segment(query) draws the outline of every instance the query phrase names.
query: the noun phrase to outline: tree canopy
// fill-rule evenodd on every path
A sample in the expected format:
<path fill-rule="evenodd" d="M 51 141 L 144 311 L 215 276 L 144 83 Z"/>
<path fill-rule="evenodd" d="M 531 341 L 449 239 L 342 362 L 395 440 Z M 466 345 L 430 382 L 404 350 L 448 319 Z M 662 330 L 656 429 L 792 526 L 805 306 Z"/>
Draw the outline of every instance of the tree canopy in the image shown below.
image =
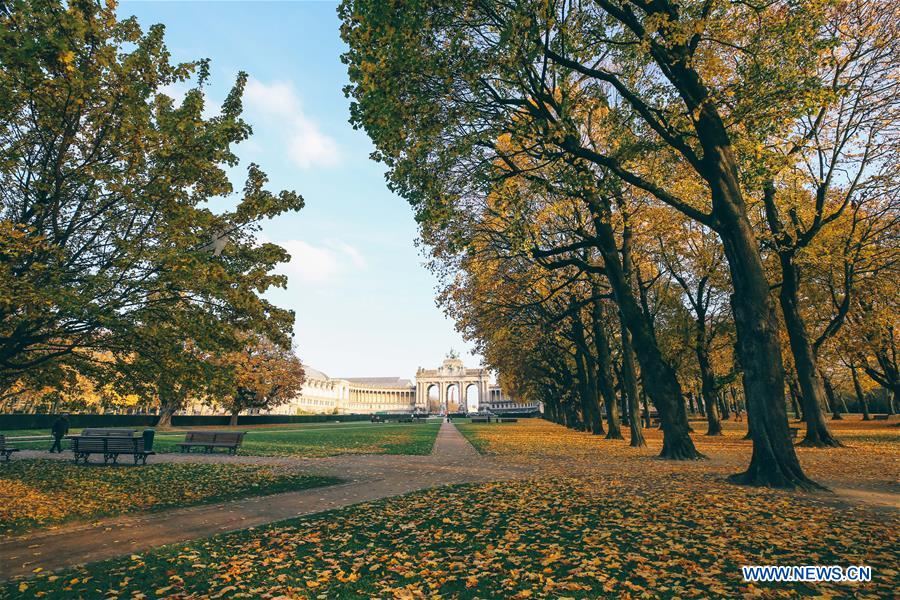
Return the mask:
<path fill-rule="evenodd" d="M 194 383 L 208 380 L 201 365 L 210 355 L 239 348 L 248 331 L 289 349 L 294 314 L 271 304 L 262 294 L 272 286 L 285 286 L 285 277 L 272 272 L 277 264 L 290 259 L 283 248 L 257 239 L 260 221 L 303 208 L 303 198 L 293 191 L 268 191 L 266 175 L 257 164 L 246 165 L 243 188 L 234 189 L 228 175 L 239 163 L 234 147 L 251 136 L 251 128 L 241 117 L 246 74 L 240 72 L 219 110 L 211 115 L 206 90 L 210 75 L 208 59 L 173 64 L 165 44 L 162 24 L 143 30 L 134 18 L 118 19 L 114 2 L 37 0 L 14 0 L 0 5 L 0 334 L 0 379 L 5 387 L 65 362 L 80 371 L 105 366 L 111 381 L 114 373 L 129 372 L 125 386 L 152 392 L 168 405 L 176 387 L 202 394 Z M 195 374 L 184 381 L 162 382 L 161 377 L 179 378 L 181 370 Z M 181 100 L 174 99 L 172 89 L 185 91 Z M 115 357 L 98 363 L 97 356 Z"/>
<path fill-rule="evenodd" d="M 860 240 L 859 217 L 880 221 L 871 232 L 895 225 L 897 202 L 897 95 L 897 6 L 876 2 L 738 4 L 712 1 L 472 2 L 464 0 L 404 3 L 345 0 L 339 10 L 350 78 L 351 122 L 366 131 L 377 147 L 372 156 L 388 165 L 388 185 L 413 205 L 422 235 L 450 289 L 443 297 L 465 333 L 479 342 L 490 362 L 517 383 L 535 376 L 535 360 L 557 380 L 543 392 L 567 422 L 596 423 L 599 407 L 616 403 L 603 392 L 604 372 L 622 374 L 618 388 L 629 404 L 628 363 L 633 351 L 641 387 L 657 409 L 665 435 L 662 457 L 699 459 L 689 437 L 684 398 L 699 389 L 713 434 L 719 404 L 727 414 L 738 394 L 745 399 L 754 451 L 749 468 L 734 481 L 761 485 L 815 487 L 801 469 L 788 433 L 785 384 L 799 382 L 809 445 L 832 444 L 820 407 L 825 401 L 818 350 L 846 321 L 860 242 L 877 256 L 874 278 L 888 277 L 897 260 L 896 241 L 877 235 Z M 538 346 L 557 344 L 566 350 L 554 369 L 545 348 L 507 354 L 511 329 L 520 330 L 534 320 Z M 811 313 L 799 308 L 817 289 L 830 294 L 835 310 L 817 316 L 818 339 L 810 335 Z M 584 322 L 589 304 L 596 303 L 599 326 L 581 341 L 578 323 L 560 328 L 564 320 Z M 822 252 L 835 237 L 849 240 L 841 257 Z M 609 362 L 603 338 L 619 340 Z M 495 302 L 473 297 L 488 290 Z"/>

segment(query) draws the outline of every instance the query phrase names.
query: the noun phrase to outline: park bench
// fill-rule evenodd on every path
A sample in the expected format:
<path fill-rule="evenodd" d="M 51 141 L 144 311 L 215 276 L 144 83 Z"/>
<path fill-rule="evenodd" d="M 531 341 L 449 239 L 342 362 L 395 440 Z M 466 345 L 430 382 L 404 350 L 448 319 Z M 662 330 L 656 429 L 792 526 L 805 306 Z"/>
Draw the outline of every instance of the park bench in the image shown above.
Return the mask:
<path fill-rule="evenodd" d="M 470 421 L 472 423 L 490 423 L 490 417 L 472 417 Z"/>
<path fill-rule="evenodd" d="M 371 419 L 372 424 L 373 423 L 384 423 L 385 421 L 384 417 L 376 415 L 373 415 Z"/>
<path fill-rule="evenodd" d="M 236 454 L 237 450 L 241 443 L 242 439 L 246 432 L 224 431 L 190 431 L 186 433 L 184 442 L 178 444 L 183 452 L 189 452 L 194 448 L 202 448 L 205 452 L 209 453 L 218 448 L 225 448 L 232 454 Z"/>
<path fill-rule="evenodd" d="M 123 437 L 130 438 L 134 437 L 135 430 L 133 429 L 107 428 L 84 428 L 79 436 L 84 437 Z M 76 436 L 68 436 L 71 438 Z"/>
<path fill-rule="evenodd" d="M 6 445 L 5 436 L 0 433 L 0 456 L 2 456 L 5 461 L 9 461 L 11 453 L 20 451 L 16 448 L 12 447 Z"/>
<path fill-rule="evenodd" d="M 149 455 L 155 455 L 153 451 L 145 449 L 143 437 L 126 436 L 121 432 L 129 430 L 108 430 L 86 429 L 91 435 L 69 436 L 76 465 L 80 461 L 87 465 L 91 454 L 102 454 L 105 463 L 117 463 L 120 454 L 132 455 L 135 466 L 139 463 L 145 465 Z M 98 433 L 103 431 L 112 432 L 108 435 L 102 435 Z"/>
<path fill-rule="evenodd" d="M 518 419 L 517 418 L 507 417 L 500 417 L 495 420 L 500 423 L 514 423 L 518 421 Z"/>
<path fill-rule="evenodd" d="M 878 414 L 873 416 L 874 421 L 875 420 L 889 420 L 889 419 L 891 415 L 883 414 Z"/>

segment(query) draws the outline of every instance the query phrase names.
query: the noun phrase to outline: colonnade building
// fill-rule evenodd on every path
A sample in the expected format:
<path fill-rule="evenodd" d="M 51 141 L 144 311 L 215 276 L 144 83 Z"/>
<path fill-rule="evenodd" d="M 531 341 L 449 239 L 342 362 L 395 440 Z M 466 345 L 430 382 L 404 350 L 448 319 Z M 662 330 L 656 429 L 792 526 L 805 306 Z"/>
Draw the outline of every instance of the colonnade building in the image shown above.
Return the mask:
<path fill-rule="evenodd" d="M 270 414 L 339 414 L 385 412 L 410 412 L 431 413 L 518 410 L 538 410 L 538 405 L 521 403 L 505 395 L 499 386 L 490 382 L 489 372 L 485 369 L 467 369 L 459 358 L 451 353 L 437 369 L 418 369 L 414 382 L 400 377 L 332 378 L 313 368 L 306 366 L 306 381 L 299 395 L 290 401 L 267 411 Z"/>

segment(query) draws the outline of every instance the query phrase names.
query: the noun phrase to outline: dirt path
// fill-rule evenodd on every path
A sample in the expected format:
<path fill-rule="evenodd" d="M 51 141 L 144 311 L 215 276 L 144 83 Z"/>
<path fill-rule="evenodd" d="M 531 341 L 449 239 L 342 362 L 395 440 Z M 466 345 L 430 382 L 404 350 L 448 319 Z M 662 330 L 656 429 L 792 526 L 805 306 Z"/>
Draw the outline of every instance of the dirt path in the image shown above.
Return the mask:
<path fill-rule="evenodd" d="M 38 568 L 49 571 L 143 551 L 163 545 L 196 539 L 273 522 L 443 485 L 509 479 L 528 474 L 526 469 L 503 466 L 489 458 L 480 456 L 452 424 L 443 423 L 430 456 L 373 455 L 345 456 L 316 459 L 214 455 L 165 454 L 155 457 L 158 462 L 236 462 L 256 464 L 291 464 L 344 479 L 345 484 L 146 514 L 114 517 L 88 523 L 67 524 L 56 529 L 39 531 L 0 542 L 0 579 L 29 574 Z"/>

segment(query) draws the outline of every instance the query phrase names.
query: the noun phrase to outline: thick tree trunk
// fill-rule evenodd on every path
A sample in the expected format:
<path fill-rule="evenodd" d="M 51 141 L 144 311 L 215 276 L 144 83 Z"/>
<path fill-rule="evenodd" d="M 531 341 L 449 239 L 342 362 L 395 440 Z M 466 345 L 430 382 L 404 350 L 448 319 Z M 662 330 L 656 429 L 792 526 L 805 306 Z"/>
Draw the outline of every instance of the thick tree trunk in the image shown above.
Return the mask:
<path fill-rule="evenodd" d="M 167 403 L 161 403 L 159 418 L 156 425 L 157 430 L 171 427 L 173 414 L 174 416 L 175 407 Z"/>
<path fill-rule="evenodd" d="M 641 422 L 641 413 L 639 405 L 639 397 L 634 355 L 631 340 L 631 335 L 619 312 L 620 331 L 622 350 L 622 386 L 628 407 L 628 417 L 630 432 L 630 447 L 642 447 L 647 445 L 643 436 Z"/>
<path fill-rule="evenodd" d="M 862 412 L 862 419 L 866 421 L 872 420 L 869 412 L 867 400 L 860 383 L 857 369 L 854 365 L 851 369 L 851 375 L 855 393 Z"/>
<path fill-rule="evenodd" d="M 732 481 L 745 484 L 789 488 L 797 487 L 810 488 L 819 487 L 803 473 L 790 437 L 784 397 L 785 381 L 778 330 L 779 326 L 769 294 L 769 287 L 755 237 L 744 212 L 738 189 L 728 190 L 729 182 L 723 182 L 722 189 L 712 185 L 714 207 L 718 208 L 719 232 L 728 259 L 734 291 L 731 300 L 738 341 L 737 345 L 744 374 L 745 395 L 748 405 L 748 424 L 752 428 L 753 451 L 749 468 L 743 473 L 731 477 Z M 717 193 L 732 194 L 733 198 L 717 197 Z"/>
<path fill-rule="evenodd" d="M 596 379 L 599 390 L 604 400 L 607 422 L 607 439 L 623 439 L 621 431 L 615 392 L 613 384 L 612 367 L 612 360 L 609 349 L 609 343 L 603 323 L 602 307 L 599 299 L 595 299 L 592 304 L 592 328 L 597 361 Z M 592 292 L 595 297 L 599 295 L 599 290 L 596 285 L 592 285 Z"/>
<path fill-rule="evenodd" d="M 719 416 L 716 400 L 716 395 L 714 389 L 708 389 L 714 385 L 714 383 L 705 381 L 707 380 L 702 374 L 702 368 L 701 367 L 702 389 L 702 393 L 708 429 L 705 435 L 712 436 L 722 435 L 722 425 Z"/>
<path fill-rule="evenodd" d="M 230 416 L 230 423 L 229 421 L 230 426 L 237 426 L 238 424 L 238 419 L 239 411 L 233 411 Z"/>
<path fill-rule="evenodd" d="M 613 290 L 614 297 L 632 337 L 632 342 L 641 370 L 644 386 L 659 413 L 663 432 L 663 446 L 660 457 L 678 460 L 693 460 L 704 457 L 696 449 L 689 435 L 689 427 L 681 390 L 675 371 L 662 355 L 652 331 L 623 272 L 615 237 L 612 227 L 598 215 L 594 220 L 599 248 L 603 258 L 607 277 Z"/>
<path fill-rule="evenodd" d="M 826 391 L 818 370 L 816 357 L 800 312 L 798 302 L 798 274 L 792 258 L 787 252 L 779 253 L 782 276 L 782 285 L 780 289 L 779 298 L 794 362 L 806 426 L 806 435 L 799 445 L 807 447 L 840 447 L 840 443 L 830 432 L 822 410 L 827 398 Z"/>

